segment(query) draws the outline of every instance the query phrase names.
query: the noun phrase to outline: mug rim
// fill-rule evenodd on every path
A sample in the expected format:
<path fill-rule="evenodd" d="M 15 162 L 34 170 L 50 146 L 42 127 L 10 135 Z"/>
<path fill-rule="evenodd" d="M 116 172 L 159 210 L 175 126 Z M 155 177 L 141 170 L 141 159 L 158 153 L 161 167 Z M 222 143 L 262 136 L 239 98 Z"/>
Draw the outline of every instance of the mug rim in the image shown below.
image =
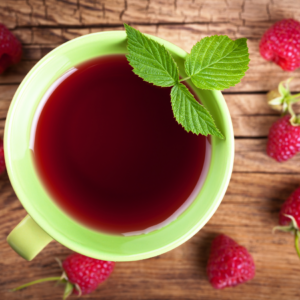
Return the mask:
<path fill-rule="evenodd" d="M 41 217 L 40 213 L 25 196 L 24 192 L 20 186 L 20 176 L 15 171 L 15 165 L 11 150 L 13 142 L 11 139 L 11 129 L 13 125 L 14 115 L 14 111 L 19 102 L 22 98 L 21 96 L 30 81 L 35 80 L 34 77 L 44 66 L 48 60 L 70 46 L 74 47 L 79 46 L 92 37 L 103 39 L 101 38 L 116 38 L 120 42 L 127 39 L 125 31 L 107 31 L 94 33 L 82 36 L 67 42 L 61 45 L 53 50 L 40 60 L 26 76 L 23 80 L 14 96 L 9 109 L 5 126 L 4 141 L 5 156 L 7 167 L 7 171 L 13 188 L 22 204 L 26 210 L 42 229 L 60 243 L 75 251 L 91 257 L 116 261 L 129 261 L 143 259 L 155 256 L 166 252 L 182 244 L 196 233 L 207 223 L 218 207 L 222 200 L 228 186 L 232 171 L 234 155 L 234 138 L 232 124 L 229 112 L 225 101 L 220 91 L 203 91 L 203 93 L 211 96 L 215 100 L 218 107 L 220 116 L 224 119 L 224 128 L 223 132 L 226 137 L 224 144 L 227 152 L 226 165 L 224 168 L 224 176 L 214 199 L 202 219 L 200 220 L 179 238 L 171 241 L 164 246 L 150 251 L 127 255 L 104 253 L 86 248 L 85 246 L 73 241 L 71 237 L 67 238 L 59 231 L 52 227 Z M 149 35 L 148 36 L 164 45 L 168 50 L 182 59 L 186 57 L 187 53 L 179 47 L 162 39 Z M 217 144 L 222 142 L 216 139 L 218 138 L 212 137 L 212 154 L 211 161 L 214 157 L 214 148 Z M 205 179 L 202 190 L 207 183 Z M 208 173 L 212 170 L 210 165 Z M 176 220 L 171 223 L 178 222 Z M 215 122 L 218 123 L 218 118 Z"/>

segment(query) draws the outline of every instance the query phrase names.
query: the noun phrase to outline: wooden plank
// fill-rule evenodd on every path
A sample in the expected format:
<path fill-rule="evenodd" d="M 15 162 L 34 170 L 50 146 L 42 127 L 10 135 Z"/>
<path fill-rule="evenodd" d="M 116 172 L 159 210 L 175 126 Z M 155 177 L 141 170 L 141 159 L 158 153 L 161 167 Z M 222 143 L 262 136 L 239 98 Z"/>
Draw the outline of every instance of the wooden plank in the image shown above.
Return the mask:
<path fill-rule="evenodd" d="M 279 112 L 274 110 L 267 104 L 267 100 L 266 93 L 256 94 L 226 94 L 225 92 L 224 96 L 230 112 L 232 116 L 258 116 L 269 115 L 267 116 L 274 115 L 279 116 Z M 300 104 L 294 104 L 293 108 L 300 113 Z"/>
<path fill-rule="evenodd" d="M 3 101 L 10 100 L 11 100 L 18 87 L 17 83 L 16 85 L 0 85 L 0 105 L 1 105 Z M 8 109 L 8 107 L 5 108 Z"/>
<path fill-rule="evenodd" d="M 116 299 L 169 300 L 197 300 L 228 300 L 299 299 L 298 276 L 300 269 L 299 260 L 295 253 L 292 235 L 280 233 L 272 234 L 272 229 L 277 223 L 280 206 L 293 190 L 299 186 L 299 173 L 300 153 L 287 162 L 280 164 L 268 157 L 265 152 L 268 130 L 279 114 L 268 107 L 264 92 L 277 87 L 278 82 L 293 76 L 292 90 L 300 92 L 300 70 L 290 73 L 285 72 L 275 65 L 261 59 L 258 50 L 259 40 L 266 29 L 277 20 L 288 18 L 300 19 L 300 2 L 293 0 L 97 0 L 22 0 L 0 1 L 0 21 L 10 27 L 23 44 L 23 61 L 0 76 L 0 137 L 2 137 L 7 111 L 11 100 L 20 82 L 37 61 L 50 51 L 64 42 L 88 33 L 111 30 L 122 30 L 124 22 L 132 24 L 143 32 L 161 37 L 189 51 L 196 42 L 207 35 L 226 34 L 232 38 L 247 37 L 251 60 L 250 67 L 241 83 L 229 90 L 232 94 L 226 94 L 225 98 L 231 114 L 236 137 L 244 137 L 235 139 L 235 156 L 234 171 L 226 195 L 217 211 L 205 227 L 191 239 L 177 249 L 155 258 L 136 262 L 118 263 L 110 279 L 95 292 L 84 298 L 110 300 Z M 5 173 L 0 176 L 0 264 L 1 270 L 0 299 L 60 300 L 64 289 L 59 286 L 54 288 L 52 283 L 40 284 L 12 294 L 9 289 L 29 281 L 50 276 L 58 276 L 62 273 L 53 257 L 65 258 L 71 251 L 56 242 L 52 242 L 31 262 L 26 262 L 14 253 L 6 242 L 6 237 L 26 214 L 17 198 Z M 247 247 L 253 256 L 256 264 L 256 277 L 250 282 L 232 289 L 216 291 L 208 283 L 205 269 L 211 242 L 218 233 L 225 233 Z M 300 105 L 295 109 L 300 113 Z"/>
<path fill-rule="evenodd" d="M 15 83 L 20 82 L 31 68 L 33 63 L 29 63 L 25 60 L 31 60 L 35 62 L 41 58 L 47 53 L 62 43 L 79 36 L 92 32 L 97 32 L 111 30 L 122 30 L 124 27 L 102 28 L 92 28 L 88 29 L 84 28 L 35 28 L 31 29 L 25 28 L 20 28 L 13 31 L 16 35 L 24 44 L 24 49 L 23 60 L 17 67 L 12 67 L 5 77 L 0 76 L 0 83 Z M 279 82 L 290 77 L 295 77 L 291 84 L 291 90 L 296 91 L 300 91 L 300 69 L 289 73 L 282 70 L 275 64 L 262 59 L 258 51 L 259 40 L 256 38 L 248 40 L 248 44 L 251 58 L 250 67 L 245 76 L 239 84 L 229 89 L 228 91 L 236 92 L 241 91 L 266 91 L 276 88 Z M 167 40 L 183 48 L 184 50 L 189 51 L 195 43 L 205 36 L 216 34 L 226 34 L 235 39 L 244 35 L 234 31 L 231 25 L 215 24 L 209 26 L 204 24 L 188 24 L 182 25 L 158 25 L 157 27 L 151 26 L 135 26 L 145 33 L 152 34 Z"/>
<path fill-rule="evenodd" d="M 232 115 L 231 120 L 232 118 L 233 127 L 234 131 L 234 135 L 238 137 L 265 137 L 268 135 L 269 129 L 274 122 L 278 119 L 278 116 L 238 116 Z"/>
<path fill-rule="evenodd" d="M 244 299 L 248 300 L 259 299 L 267 299 L 272 293 L 272 299 L 281 300 L 283 295 L 290 300 L 295 300 L 299 298 L 299 293 L 297 284 L 300 267 L 293 245 L 293 237 L 288 234 L 280 233 L 272 234 L 272 229 L 277 223 L 278 213 L 281 205 L 286 198 L 299 184 L 299 175 L 261 174 L 233 174 L 226 196 L 215 214 L 204 228 L 187 242 L 176 249 L 158 257 L 141 261 L 124 263 L 117 263 L 116 268 L 110 279 L 99 287 L 93 294 L 84 296 L 88 299 L 140 299 L 147 300 L 186 299 L 190 300 L 203 299 L 213 300 L 218 299 Z M 0 218 L 2 222 L 0 229 L 0 263 L 2 267 L 2 275 L 0 295 L 4 299 L 32 299 L 59 300 L 64 289 L 60 286 L 53 287 L 53 283 L 40 284 L 12 294 L 9 289 L 29 281 L 50 276 L 59 276 L 61 271 L 53 257 L 64 259 L 71 251 L 53 241 L 33 262 L 27 262 L 16 255 L 6 242 L 5 238 L 10 231 L 26 214 L 16 197 L 5 173 L 0 179 L 1 196 L 0 203 Z M 205 270 L 211 241 L 219 233 L 227 234 L 249 249 L 254 258 L 256 265 L 256 277 L 248 283 L 235 288 L 219 291 L 212 289 L 208 282 Z M 249 189 L 249 185 L 257 188 Z"/>
<path fill-rule="evenodd" d="M 125 22 L 149 24 L 168 23 L 200 22 L 203 23 L 232 23 L 238 31 L 243 25 L 267 26 L 277 20 L 285 18 L 299 18 L 300 14 L 300 4 L 298 1 L 290 0 L 281 1 L 277 0 L 266 0 L 262 1 L 248 0 L 245 1 L 237 0 L 228 1 L 224 0 L 215 0 L 211 1 L 201 0 L 125 0 L 98 0 L 94 1 L 86 0 L 78 0 L 61 1 L 49 0 L 45 1 L 35 0 L 21 1 L 23 0 L 16 0 L 12 1 L 2 1 L 0 4 L 0 19 L 11 28 L 26 26 L 51 25 L 61 26 L 84 25 L 117 24 L 122 24 Z"/>
<path fill-rule="evenodd" d="M 234 172 L 248 172 L 275 173 L 298 174 L 300 173 L 299 164 L 300 166 L 300 155 L 296 154 L 293 158 L 283 163 L 279 163 L 273 159 L 266 155 L 266 149 L 267 139 L 260 139 L 256 140 L 250 139 L 235 139 L 235 148 L 236 146 L 234 165 Z M 270 175 L 270 179 L 271 177 L 274 175 Z"/>
<path fill-rule="evenodd" d="M 31 69 L 37 62 L 38 61 L 32 61 L 22 60 L 21 62 L 17 64 L 12 66 L 3 73 L 0 76 L 0 84 L 18 84 L 21 82 Z"/>
<path fill-rule="evenodd" d="M 0 134 L 1 138 L 3 136 L 5 120 L 9 107 L 10 104 L 14 94 L 17 89 L 18 86 L 17 85 L 13 85 L 1 86 L 0 84 L 0 119 L 2 119 L 2 121 L 0 121 Z"/>

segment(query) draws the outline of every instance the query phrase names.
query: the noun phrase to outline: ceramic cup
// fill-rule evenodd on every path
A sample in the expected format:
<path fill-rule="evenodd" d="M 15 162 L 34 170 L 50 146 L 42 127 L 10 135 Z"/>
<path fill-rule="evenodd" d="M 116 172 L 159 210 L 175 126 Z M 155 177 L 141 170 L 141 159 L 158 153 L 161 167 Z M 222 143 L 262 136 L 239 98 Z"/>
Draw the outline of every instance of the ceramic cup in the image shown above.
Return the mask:
<path fill-rule="evenodd" d="M 163 228 L 144 234 L 133 236 L 119 236 L 106 234 L 87 228 L 74 220 L 58 207 L 45 190 L 35 169 L 30 144 L 30 134 L 34 115 L 41 99 L 51 85 L 69 69 L 89 59 L 100 56 L 127 53 L 127 46 L 126 35 L 124 31 L 115 31 L 91 34 L 77 38 L 62 45 L 51 52 L 38 62 L 25 78 L 19 87 L 14 97 L 9 110 L 6 123 L 4 137 L 4 144 L 6 164 L 9 177 L 14 190 L 28 214 L 13 230 L 8 237 L 8 243 L 19 255 L 28 260 L 32 259 L 53 239 L 76 252 L 98 259 L 114 261 L 132 261 L 152 257 L 166 252 L 180 245 L 197 233 L 206 223 L 217 209 L 223 197 L 229 182 L 233 166 L 234 152 L 234 139 L 231 118 L 225 101 L 220 91 L 198 90 L 190 81 L 189 84 L 213 116 L 217 126 L 225 137 L 224 141 L 215 137 L 211 138 L 212 149 L 211 160 L 207 176 L 200 191 L 190 206 L 175 220 Z M 187 53 L 178 47 L 164 40 L 150 36 L 168 49 L 177 63 L 182 77 L 187 77 L 184 71 L 184 63 Z"/>

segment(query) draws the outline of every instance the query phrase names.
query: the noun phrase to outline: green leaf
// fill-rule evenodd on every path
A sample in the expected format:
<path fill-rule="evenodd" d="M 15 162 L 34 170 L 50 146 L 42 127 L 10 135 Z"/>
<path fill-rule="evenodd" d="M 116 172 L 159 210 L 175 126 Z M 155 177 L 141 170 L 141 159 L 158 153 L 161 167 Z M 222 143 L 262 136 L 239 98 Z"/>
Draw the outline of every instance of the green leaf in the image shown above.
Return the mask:
<path fill-rule="evenodd" d="M 72 283 L 69 282 L 69 280 L 66 284 L 65 289 L 63 296 L 63 300 L 67 299 L 72 293 L 74 288 Z"/>
<path fill-rule="evenodd" d="M 284 96 L 288 94 L 288 90 L 284 87 L 282 82 L 281 81 L 278 87 L 279 92 L 281 96 Z"/>
<path fill-rule="evenodd" d="M 238 83 L 245 74 L 246 70 L 248 70 L 249 56 L 247 44 L 245 38 L 238 39 L 234 41 L 226 36 L 216 36 L 206 37 L 194 45 L 185 62 L 185 71 L 195 85 L 199 88 L 213 90 L 220 90 L 228 88 Z"/>
<path fill-rule="evenodd" d="M 162 87 L 169 87 L 175 85 L 179 80 L 179 75 L 178 68 L 173 58 L 164 46 L 149 38 L 137 30 L 126 24 L 124 24 L 128 40 L 128 47 L 129 55 L 126 56 L 130 64 L 133 68 L 133 72 L 146 81 Z"/>
<path fill-rule="evenodd" d="M 275 98 L 267 102 L 269 103 L 267 104 L 274 105 L 272 106 L 277 105 L 282 105 L 284 101 L 284 99 L 281 95 L 280 97 Z"/>
<path fill-rule="evenodd" d="M 177 83 L 171 90 L 171 100 L 173 112 L 176 120 L 180 124 L 189 132 L 190 131 L 196 134 L 201 134 L 206 136 L 209 134 L 216 136 L 220 138 L 224 138 L 220 131 L 217 128 L 215 124 L 213 119 L 207 109 L 198 103 L 190 92 L 185 85 L 181 83 Z"/>
<path fill-rule="evenodd" d="M 289 85 L 290 81 L 294 78 L 288 78 L 287 80 L 283 81 L 280 82 L 278 86 L 278 90 L 281 96 L 291 96 L 289 89 Z"/>

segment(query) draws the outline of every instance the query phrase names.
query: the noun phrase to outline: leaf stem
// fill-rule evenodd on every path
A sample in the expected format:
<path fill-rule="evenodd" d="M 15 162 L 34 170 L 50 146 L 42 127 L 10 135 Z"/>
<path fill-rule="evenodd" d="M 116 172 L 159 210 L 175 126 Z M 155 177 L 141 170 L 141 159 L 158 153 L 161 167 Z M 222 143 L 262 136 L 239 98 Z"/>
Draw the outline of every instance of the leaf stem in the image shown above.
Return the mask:
<path fill-rule="evenodd" d="M 300 259 L 300 255 L 299 242 L 299 231 L 297 230 L 295 230 L 295 245 L 296 251 Z"/>
<path fill-rule="evenodd" d="M 185 81 L 191 78 L 189 77 L 185 77 L 187 78 L 184 78 L 178 81 L 181 82 Z"/>
<path fill-rule="evenodd" d="M 33 281 L 29 283 L 27 283 L 16 288 L 12 289 L 12 291 L 16 291 L 27 287 L 35 284 L 44 282 L 49 281 L 57 281 L 61 280 L 61 277 L 47 277 L 49 278 L 45 278 Z"/>

